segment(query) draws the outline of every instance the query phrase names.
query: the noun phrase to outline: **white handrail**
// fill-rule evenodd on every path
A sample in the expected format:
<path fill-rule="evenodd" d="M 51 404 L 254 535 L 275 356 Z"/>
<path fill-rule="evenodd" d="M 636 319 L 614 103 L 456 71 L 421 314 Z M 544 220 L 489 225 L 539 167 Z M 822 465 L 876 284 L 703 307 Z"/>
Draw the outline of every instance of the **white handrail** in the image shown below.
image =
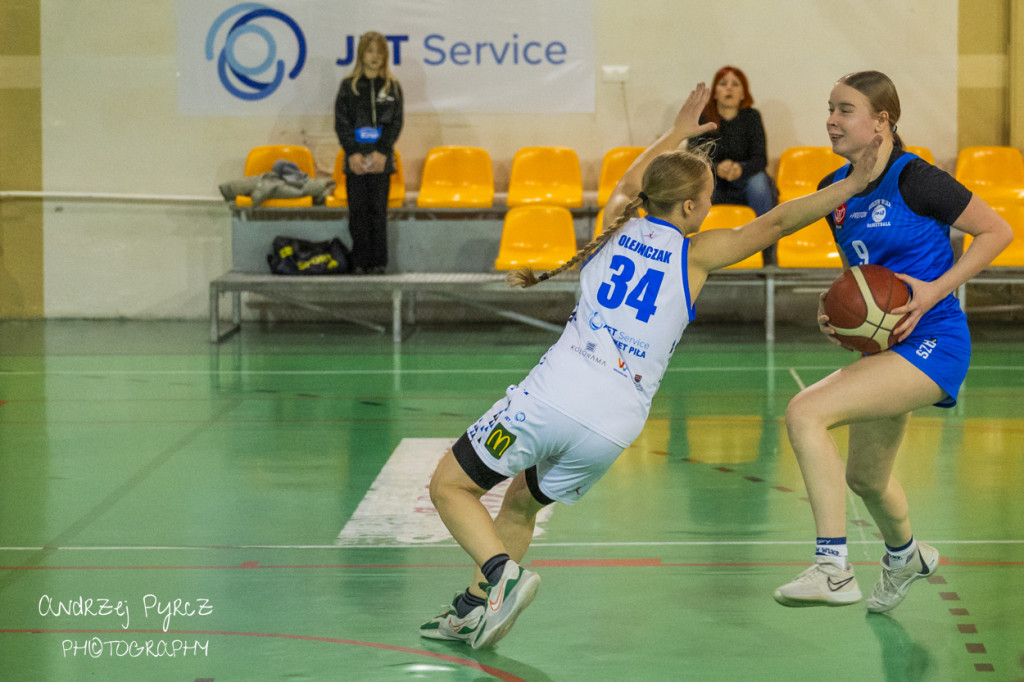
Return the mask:
<path fill-rule="evenodd" d="M 85 200 L 101 200 L 180 203 L 215 203 L 226 204 L 224 197 L 200 196 L 188 196 L 145 194 L 126 194 L 91 192 L 22 191 L 0 191 L 0 200 L 21 198 L 30 199 Z"/>

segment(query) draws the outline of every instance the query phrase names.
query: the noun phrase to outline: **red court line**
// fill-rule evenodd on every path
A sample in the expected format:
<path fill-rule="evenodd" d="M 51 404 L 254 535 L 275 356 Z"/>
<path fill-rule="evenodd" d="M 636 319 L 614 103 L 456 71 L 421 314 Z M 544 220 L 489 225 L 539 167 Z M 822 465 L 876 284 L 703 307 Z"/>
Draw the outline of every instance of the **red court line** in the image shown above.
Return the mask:
<path fill-rule="evenodd" d="M 384 569 L 407 568 L 411 569 L 424 568 L 473 568 L 472 564 L 359 564 L 334 565 L 262 565 L 257 562 L 244 562 L 239 565 L 172 565 L 114 566 L 0 566 L 0 570 L 229 570 L 280 569 Z"/>
<path fill-rule="evenodd" d="M 367 647 L 421 656 L 430 657 L 484 672 L 506 682 L 527 682 L 521 678 L 505 671 L 472 660 L 429 651 L 371 642 L 311 636 L 276 633 L 237 632 L 227 631 L 149 630 L 89 629 L 0 629 L 0 634 L 144 634 L 177 635 L 232 636 L 288 639 Z"/>
<path fill-rule="evenodd" d="M 642 558 L 638 559 L 576 559 L 554 560 L 533 560 L 528 563 L 531 568 L 552 567 L 625 567 L 648 566 L 659 566 L 664 565 L 660 558 Z"/>

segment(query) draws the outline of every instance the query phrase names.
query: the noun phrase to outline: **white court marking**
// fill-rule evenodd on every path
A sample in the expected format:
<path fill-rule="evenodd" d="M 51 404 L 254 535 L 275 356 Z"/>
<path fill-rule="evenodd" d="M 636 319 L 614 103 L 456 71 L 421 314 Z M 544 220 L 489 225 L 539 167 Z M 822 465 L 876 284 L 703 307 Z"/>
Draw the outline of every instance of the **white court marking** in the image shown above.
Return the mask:
<path fill-rule="evenodd" d="M 442 438 L 405 438 L 399 443 L 359 505 L 338 536 L 336 545 L 342 547 L 392 546 L 396 544 L 420 545 L 442 543 L 455 544 L 450 534 L 430 501 L 428 489 L 430 479 L 437 464 L 453 440 Z M 481 500 L 493 517 L 497 514 L 510 479 L 490 490 Z M 551 517 L 553 505 L 548 505 L 538 514 L 534 538 L 544 533 L 544 523 Z"/>
<path fill-rule="evenodd" d="M 226 551 L 255 549 L 260 550 L 308 550 L 371 549 L 458 548 L 455 544 L 444 545 L 440 544 L 427 545 L 419 544 L 367 545 L 340 547 L 336 544 L 328 545 L 264 545 L 254 544 L 205 546 L 201 545 L 185 546 L 60 546 L 56 547 L 34 546 L 10 546 L 0 547 L 0 552 L 81 551 L 107 552 L 112 551 L 192 551 L 201 550 Z M 594 548 L 611 547 L 730 547 L 810 545 L 811 541 L 803 539 L 799 540 L 760 541 L 626 541 L 604 542 L 541 542 L 531 544 L 531 549 L 549 547 L 590 547 Z M 936 545 L 1024 545 L 1024 539 L 992 540 L 988 539 L 972 540 L 940 540 L 930 539 L 928 543 Z M 878 540 L 857 541 L 847 541 L 851 545 L 870 544 L 877 545 Z"/>

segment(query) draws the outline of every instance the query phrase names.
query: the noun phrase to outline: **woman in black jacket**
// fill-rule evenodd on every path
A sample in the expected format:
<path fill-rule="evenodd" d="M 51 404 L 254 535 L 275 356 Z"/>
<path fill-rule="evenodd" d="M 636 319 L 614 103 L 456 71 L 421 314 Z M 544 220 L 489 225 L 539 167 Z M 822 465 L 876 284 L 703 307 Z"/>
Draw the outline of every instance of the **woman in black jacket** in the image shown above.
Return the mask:
<path fill-rule="evenodd" d="M 713 95 L 701 117 L 701 122 L 715 122 L 718 126 L 717 131 L 691 140 L 690 145 L 698 145 L 708 140 L 714 140 L 714 145 L 710 153 L 716 177 L 716 184 L 712 200 L 713 204 L 736 204 L 749 205 L 758 216 L 768 212 L 776 203 L 774 185 L 765 171 L 767 163 L 766 139 L 760 112 L 752 107 L 753 101 L 745 74 L 734 66 L 725 66 L 718 70 L 713 81 Z"/>
<path fill-rule="evenodd" d="M 391 173 L 395 172 L 394 146 L 403 125 L 403 99 L 401 87 L 389 70 L 389 52 L 386 39 L 382 34 L 370 31 L 360 37 L 353 72 L 341 81 L 335 105 L 335 127 L 340 143 L 345 152 L 346 182 L 349 205 L 349 224 L 355 273 L 384 273 L 387 265 L 387 207 Z"/>

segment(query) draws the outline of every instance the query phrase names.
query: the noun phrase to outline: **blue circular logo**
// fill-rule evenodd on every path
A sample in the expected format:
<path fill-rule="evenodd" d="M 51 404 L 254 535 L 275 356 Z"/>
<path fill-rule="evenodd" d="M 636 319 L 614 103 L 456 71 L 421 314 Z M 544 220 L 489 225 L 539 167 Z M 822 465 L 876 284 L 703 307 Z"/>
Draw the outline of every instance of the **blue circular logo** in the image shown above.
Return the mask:
<path fill-rule="evenodd" d="M 289 79 L 295 79 L 302 69 L 306 59 L 306 43 L 303 33 L 296 22 L 286 14 L 265 5 L 257 3 L 241 3 L 225 11 L 213 22 L 206 39 L 206 58 L 211 61 L 215 58 L 214 47 L 222 28 L 233 16 L 241 14 L 226 30 L 220 51 L 216 58 L 219 78 L 226 89 L 237 98 L 250 101 L 263 99 L 275 92 L 284 79 L 286 68 L 285 61 L 278 58 L 278 45 L 271 27 L 281 34 L 280 24 L 289 29 L 296 44 L 295 63 L 287 73 Z M 253 39 L 263 43 L 263 57 L 259 64 L 246 64 L 241 61 L 236 53 L 240 39 L 251 45 Z"/>

